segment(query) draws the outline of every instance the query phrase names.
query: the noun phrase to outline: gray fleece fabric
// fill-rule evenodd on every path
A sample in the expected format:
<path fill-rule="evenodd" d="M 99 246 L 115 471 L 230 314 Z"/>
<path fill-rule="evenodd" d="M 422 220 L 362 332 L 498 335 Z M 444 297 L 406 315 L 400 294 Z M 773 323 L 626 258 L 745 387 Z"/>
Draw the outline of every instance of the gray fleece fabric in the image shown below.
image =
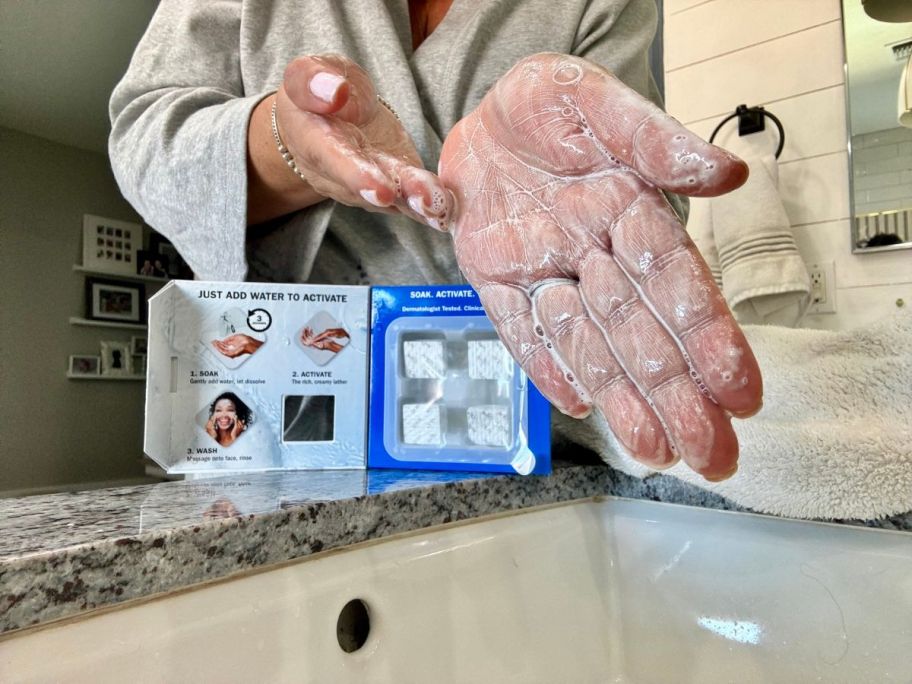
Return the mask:
<path fill-rule="evenodd" d="M 392 105 L 412 137 L 427 168 L 435 171 L 443 139 L 455 123 L 475 108 L 489 88 L 521 58 L 544 50 L 576 55 L 604 65 L 636 91 L 658 100 L 646 58 L 657 20 L 654 0 L 455 0 L 440 26 L 416 51 L 412 50 L 407 0 L 163 0 L 109 104 L 112 127 L 109 150 L 114 172 L 123 193 L 152 228 L 169 237 L 200 279 L 355 284 L 412 284 L 461 282 L 450 238 L 402 217 L 375 214 L 327 201 L 266 225 L 246 226 L 246 143 L 249 115 L 257 103 L 279 87 L 287 63 L 299 55 L 335 53 L 350 57 L 370 74 L 380 95 Z"/>

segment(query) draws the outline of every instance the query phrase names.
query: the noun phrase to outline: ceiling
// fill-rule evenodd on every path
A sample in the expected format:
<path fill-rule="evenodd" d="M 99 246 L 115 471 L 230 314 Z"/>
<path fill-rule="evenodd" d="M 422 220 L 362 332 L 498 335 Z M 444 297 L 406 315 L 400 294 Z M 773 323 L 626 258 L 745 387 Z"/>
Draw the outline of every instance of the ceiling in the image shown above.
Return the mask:
<path fill-rule="evenodd" d="M 0 0 L 0 126 L 15 129 L 70 146 L 106 154 L 109 127 L 107 105 L 111 91 L 126 70 L 133 51 L 158 4 L 158 0 Z"/>

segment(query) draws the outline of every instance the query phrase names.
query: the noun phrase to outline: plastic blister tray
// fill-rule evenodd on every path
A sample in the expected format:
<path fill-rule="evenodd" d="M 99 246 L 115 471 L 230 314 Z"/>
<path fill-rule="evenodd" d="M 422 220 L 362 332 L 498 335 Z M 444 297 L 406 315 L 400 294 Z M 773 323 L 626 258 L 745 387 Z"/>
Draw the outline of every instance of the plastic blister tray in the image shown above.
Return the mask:
<path fill-rule="evenodd" d="M 384 375 L 384 445 L 390 457 L 402 461 L 431 462 L 479 462 L 509 465 L 526 445 L 528 416 L 526 411 L 527 379 L 500 341 L 490 321 L 484 316 L 461 316 L 401 317 L 392 321 L 386 329 Z"/>

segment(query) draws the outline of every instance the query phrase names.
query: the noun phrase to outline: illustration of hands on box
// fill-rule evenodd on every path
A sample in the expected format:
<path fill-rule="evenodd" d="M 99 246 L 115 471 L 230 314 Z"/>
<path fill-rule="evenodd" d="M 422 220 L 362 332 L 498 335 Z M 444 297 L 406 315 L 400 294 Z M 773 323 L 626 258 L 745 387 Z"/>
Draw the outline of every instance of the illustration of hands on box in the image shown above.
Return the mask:
<path fill-rule="evenodd" d="M 278 469 L 357 468 L 365 467 L 367 355 L 368 336 L 367 321 L 369 289 L 362 287 L 172 281 L 150 300 L 145 442 L 144 451 L 170 473 L 222 470 L 238 471 Z"/>
<path fill-rule="evenodd" d="M 369 467 L 517 472 L 522 474 L 550 472 L 550 408 L 501 343 L 474 290 L 467 286 L 408 287 L 372 287 L 371 419 L 368 458 Z"/>

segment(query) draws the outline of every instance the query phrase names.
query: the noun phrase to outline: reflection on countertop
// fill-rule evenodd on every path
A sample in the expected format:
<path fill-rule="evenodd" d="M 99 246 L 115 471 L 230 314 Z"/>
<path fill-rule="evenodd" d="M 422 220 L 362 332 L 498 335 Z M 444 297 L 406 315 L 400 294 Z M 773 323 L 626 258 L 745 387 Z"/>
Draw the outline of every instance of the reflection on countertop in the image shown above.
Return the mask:
<path fill-rule="evenodd" d="M 194 584 L 360 542 L 455 521 L 611 492 L 611 471 L 603 466 L 560 467 L 547 478 L 440 472 L 350 470 L 269 472 L 131 487 L 0 500 L 0 633 L 125 601 L 180 589 Z"/>
<path fill-rule="evenodd" d="M 169 532 L 222 518 L 257 516 L 318 502 L 325 503 L 393 491 L 484 478 L 483 474 L 438 472 L 353 470 L 300 471 L 247 473 L 148 485 L 56 494 L 15 499 L 0 499 L 0 562 L 85 544 L 99 544 L 146 533 Z"/>
<path fill-rule="evenodd" d="M 557 461 L 551 476 L 527 477 L 453 472 L 362 470 L 267 472 L 121 488 L 0 500 L 0 633 L 135 599 L 159 594 L 361 542 L 461 520 L 600 495 L 616 495 L 717 508 L 738 509 L 724 499 L 664 475 L 638 480 L 601 465 L 569 464 Z M 912 514 L 864 524 L 912 531 Z"/>

